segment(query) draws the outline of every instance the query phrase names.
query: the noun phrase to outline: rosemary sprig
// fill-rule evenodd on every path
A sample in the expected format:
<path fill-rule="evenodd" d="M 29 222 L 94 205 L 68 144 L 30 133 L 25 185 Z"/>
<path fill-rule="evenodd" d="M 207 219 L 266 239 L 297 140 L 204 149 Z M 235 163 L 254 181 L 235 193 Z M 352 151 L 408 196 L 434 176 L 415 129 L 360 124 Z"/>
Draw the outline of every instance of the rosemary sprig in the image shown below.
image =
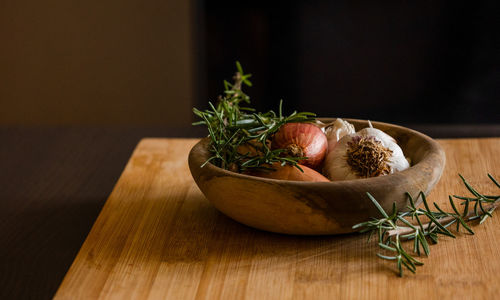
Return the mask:
<path fill-rule="evenodd" d="M 446 212 L 434 202 L 435 212 L 431 209 L 423 191 L 419 193 L 425 208 L 417 208 L 414 200 L 408 192 L 409 205 L 406 212 L 398 212 L 394 202 L 392 214 L 388 215 L 372 195 L 366 193 L 382 215 L 380 219 L 372 218 L 372 220 L 354 225 L 352 229 L 360 229 L 361 233 L 370 232 L 369 241 L 374 232 L 378 234 L 378 244 L 381 249 L 393 253 L 389 255 L 377 253 L 377 256 L 383 259 L 395 261 L 399 272 L 399 276 L 403 276 L 404 267 L 415 274 L 416 267 L 424 264 L 412 256 L 404 249 L 402 240 L 413 240 L 413 252 L 420 256 L 423 251 L 427 257 L 430 253 L 429 242 L 437 243 L 440 235 L 456 238 L 449 228 L 454 224 L 458 233 L 461 225 L 470 235 L 475 233 L 467 223 L 474 220 L 480 220 L 479 224 L 483 223 L 494 211 L 500 204 L 500 195 L 484 195 L 480 193 L 469 184 L 463 176 L 459 174 L 462 182 L 474 197 L 455 196 L 449 196 L 449 202 L 454 212 Z M 461 200 L 463 211 L 459 212 L 453 198 Z M 500 189 L 500 184 L 492 175 L 487 174 L 491 181 Z M 411 223 L 408 219 L 415 220 L 417 223 Z"/>
<path fill-rule="evenodd" d="M 281 100 L 278 113 L 271 111 L 264 113 L 258 113 L 252 108 L 241 105 L 250 103 L 250 97 L 243 92 L 242 85 L 252 86 L 250 80 L 251 74 L 245 74 L 239 62 L 236 62 L 237 70 L 233 78 L 234 82 L 224 81 L 224 94 L 219 97 L 216 106 L 209 102 L 209 109 L 203 111 L 193 108 L 193 113 L 202 120 L 192 124 L 195 125 L 207 125 L 210 141 L 210 150 L 212 155 L 202 166 L 210 162 L 222 168 L 240 172 L 250 169 L 272 169 L 272 164 L 277 162 L 283 165 L 288 164 L 295 166 L 300 169 L 297 163 L 303 157 L 295 157 L 285 156 L 283 149 L 270 150 L 269 141 L 282 125 L 291 122 L 311 122 L 315 120 L 315 114 L 307 112 L 294 112 L 288 116 L 283 115 Z M 254 149 L 256 153 L 241 153 L 241 145 L 247 145 Z"/>

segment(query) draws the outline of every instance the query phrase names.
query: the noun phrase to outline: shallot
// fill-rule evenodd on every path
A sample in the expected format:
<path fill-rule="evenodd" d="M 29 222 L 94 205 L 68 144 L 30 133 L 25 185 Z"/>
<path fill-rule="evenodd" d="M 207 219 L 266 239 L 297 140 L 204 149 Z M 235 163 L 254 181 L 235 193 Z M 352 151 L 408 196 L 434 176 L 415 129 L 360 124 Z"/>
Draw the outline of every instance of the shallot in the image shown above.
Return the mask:
<path fill-rule="evenodd" d="M 313 124 L 307 123 L 287 123 L 281 127 L 272 140 L 272 149 L 285 149 L 285 155 L 293 157 L 307 157 L 297 162 L 299 163 L 315 169 L 320 167 L 326 155 L 328 144 L 326 136 L 320 128 Z"/>
<path fill-rule="evenodd" d="M 253 170 L 245 173 L 249 175 L 267 178 L 283 180 L 300 181 L 325 182 L 330 182 L 327 178 L 320 173 L 306 166 L 302 165 L 298 165 L 301 169 L 300 171 L 296 166 L 286 165 L 283 166 L 279 163 L 274 163 L 271 167 L 275 170 Z"/>

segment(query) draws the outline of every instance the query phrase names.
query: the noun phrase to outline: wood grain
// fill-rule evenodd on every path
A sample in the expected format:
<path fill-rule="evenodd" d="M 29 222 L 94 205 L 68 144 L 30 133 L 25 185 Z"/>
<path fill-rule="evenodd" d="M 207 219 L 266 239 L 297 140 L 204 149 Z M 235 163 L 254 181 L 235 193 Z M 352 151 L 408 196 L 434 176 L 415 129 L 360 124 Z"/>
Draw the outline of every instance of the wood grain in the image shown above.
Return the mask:
<path fill-rule="evenodd" d="M 373 255 L 377 248 L 371 243 L 366 244 L 366 235 L 353 234 L 338 236 L 301 237 L 276 234 L 256 230 L 235 222 L 216 211 L 202 195 L 191 178 L 187 164 L 187 152 L 198 141 L 185 139 L 145 139 L 139 144 L 59 289 L 55 299 L 308 299 L 327 299 L 406 298 L 411 295 L 413 299 L 462 298 L 494 298 L 500 291 L 492 276 L 500 271 L 499 217 L 495 216 L 480 226 L 474 226 L 475 235 L 459 234 L 456 239 L 443 238 L 439 244 L 431 246 L 430 258 L 422 258 L 425 265 L 419 268 L 417 275 L 409 275 L 403 278 L 397 277 L 393 265 L 378 259 Z M 457 173 L 463 174 L 472 184 L 485 193 L 499 193 L 486 176 L 487 171 L 498 179 L 500 138 L 485 139 L 440 140 L 447 156 L 447 164 L 441 180 L 431 193 L 430 200 L 438 202 L 446 208 L 447 193 L 466 194 L 466 189 L 460 183 Z"/>
<path fill-rule="evenodd" d="M 196 132 L 196 127 L 190 126 L 186 128 L 152 127 L 116 127 L 112 128 L 100 127 L 0 127 L 0 299 L 52 299 L 72 263 L 139 141 L 145 136 L 203 136 L 206 129 Z"/>

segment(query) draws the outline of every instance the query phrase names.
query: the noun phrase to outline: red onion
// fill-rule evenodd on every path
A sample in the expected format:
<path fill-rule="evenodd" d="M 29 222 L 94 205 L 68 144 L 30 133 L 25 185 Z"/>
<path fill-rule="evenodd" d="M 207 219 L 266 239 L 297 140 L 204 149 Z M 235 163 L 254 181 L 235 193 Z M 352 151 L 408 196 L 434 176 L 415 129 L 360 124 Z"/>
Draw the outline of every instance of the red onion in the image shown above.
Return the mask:
<path fill-rule="evenodd" d="M 285 149 L 287 155 L 294 157 L 307 157 L 307 159 L 301 160 L 298 162 L 314 169 L 318 169 L 323 161 L 327 152 L 328 143 L 327 138 L 323 131 L 315 125 L 308 123 L 288 123 L 283 125 L 275 135 L 272 142 L 272 149 Z"/>

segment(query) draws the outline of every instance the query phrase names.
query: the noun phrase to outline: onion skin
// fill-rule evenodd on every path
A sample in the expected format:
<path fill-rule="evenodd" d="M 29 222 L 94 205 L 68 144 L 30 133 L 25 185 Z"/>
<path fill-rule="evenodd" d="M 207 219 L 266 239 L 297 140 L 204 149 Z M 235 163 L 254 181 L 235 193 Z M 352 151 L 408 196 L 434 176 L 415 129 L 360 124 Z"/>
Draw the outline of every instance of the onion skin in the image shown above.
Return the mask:
<path fill-rule="evenodd" d="M 287 123 L 281 127 L 277 133 L 274 136 L 272 143 L 272 149 L 287 149 L 287 154 L 296 157 L 307 157 L 307 159 L 301 160 L 298 163 L 314 169 L 319 169 L 326 155 L 328 148 L 328 141 L 326 136 L 320 128 L 313 124 L 307 123 Z"/>
<path fill-rule="evenodd" d="M 308 167 L 303 165 L 299 165 L 304 172 L 302 172 L 297 168 L 288 164 L 282 167 L 280 163 L 274 163 L 272 167 L 276 170 L 274 171 L 256 170 L 245 172 L 245 174 L 260 177 L 272 179 L 284 180 L 297 181 L 322 182 L 331 182 L 327 178 L 320 173 Z"/>

